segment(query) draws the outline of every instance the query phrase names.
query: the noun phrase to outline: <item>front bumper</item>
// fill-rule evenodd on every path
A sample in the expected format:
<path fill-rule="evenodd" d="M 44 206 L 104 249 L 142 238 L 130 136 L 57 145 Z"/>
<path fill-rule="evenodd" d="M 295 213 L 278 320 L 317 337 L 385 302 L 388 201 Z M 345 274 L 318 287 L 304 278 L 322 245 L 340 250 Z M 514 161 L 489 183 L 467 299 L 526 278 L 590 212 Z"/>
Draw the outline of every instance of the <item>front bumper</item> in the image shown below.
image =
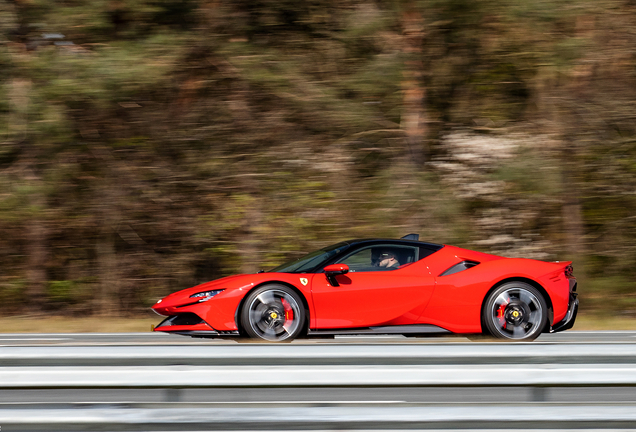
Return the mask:
<path fill-rule="evenodd" d="M 211 338 L 232 337 L 236 337 L 240 336 L 239 331 L 171 331 L 168 333 L 176 334 L 184 336 L 189 336 L 195 338 Z"/>
<path fill-rule="evenodd" d="M 204 337 L 239 336 L 239 331 L 219 331 L 215 329 L 199 316 L 193 313 L 188 313 L 170 316 L 165 319 L 153 329 L 155 331 L 164 332 L 172 334 L 176 334 L 194 337 Z"/>

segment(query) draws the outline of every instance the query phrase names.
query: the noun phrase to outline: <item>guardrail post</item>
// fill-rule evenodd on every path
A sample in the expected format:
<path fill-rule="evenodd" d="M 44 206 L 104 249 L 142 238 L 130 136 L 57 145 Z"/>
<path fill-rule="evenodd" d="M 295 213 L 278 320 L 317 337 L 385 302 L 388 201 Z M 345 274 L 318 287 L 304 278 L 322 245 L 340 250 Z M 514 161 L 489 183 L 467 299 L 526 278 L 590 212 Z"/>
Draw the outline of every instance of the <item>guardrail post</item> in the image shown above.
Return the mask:
<path fill-rule="evenodd" d="M 549 390 L 545 387 L 535 386 L 531 388 L 531 401 L 536 402 L 546 402 L 547 400 L 547 390 Z"/>
<path fill-rule="evenodd" d="M 180 388 L 167 388 L 165 392 L 165 402 L 180 402 L 181 400 L 182 389 Z"/>

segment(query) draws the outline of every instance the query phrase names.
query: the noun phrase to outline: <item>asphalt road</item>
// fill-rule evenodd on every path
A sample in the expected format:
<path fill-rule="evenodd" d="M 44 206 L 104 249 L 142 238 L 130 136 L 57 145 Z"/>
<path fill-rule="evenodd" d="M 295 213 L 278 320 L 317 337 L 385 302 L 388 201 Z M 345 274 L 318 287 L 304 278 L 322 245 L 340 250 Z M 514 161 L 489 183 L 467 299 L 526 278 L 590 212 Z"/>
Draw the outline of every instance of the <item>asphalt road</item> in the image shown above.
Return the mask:
<path fill-rule="evenodd" d="M 148 333 L 82 333 L 18 334 L 0 334 L 0 347 L 7 346 L 35 346 L 58 345 L 78 346 L 93 345 L 111 345 L 115 346 L 136 345 L 199 345 L 232 344 L 239 343 L 230 339 L 204 339 L 158 333 L 146 332 Z M 464 337 L 452 335 L 421 337 L 414 338 L 397 335 L 391 335 L 385 336 L 337 336 L 333 339 L 321 338 L 300 339 L 292 342 L 294 344 L 345 344 L 354 343 L 377 344 L 429 344 L 452 343 L 475 343 Z M 631 344 L 636 343 L 636 331 L 568 331 L 560 333 L 542 335 L 533 343 L 552 343 L 557 344 L 580 343 L 616 343 Z"/>

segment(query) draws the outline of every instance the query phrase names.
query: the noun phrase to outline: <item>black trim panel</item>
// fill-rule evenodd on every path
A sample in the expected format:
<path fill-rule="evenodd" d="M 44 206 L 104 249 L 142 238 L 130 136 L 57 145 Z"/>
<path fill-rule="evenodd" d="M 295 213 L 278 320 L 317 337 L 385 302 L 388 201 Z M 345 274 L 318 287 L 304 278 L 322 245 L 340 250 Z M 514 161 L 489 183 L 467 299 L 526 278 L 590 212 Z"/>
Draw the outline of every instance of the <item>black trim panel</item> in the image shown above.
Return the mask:
<path fill-rule="evenodd" d="M 573 292 L 570 295 L 570 304 L 566 315 L 563 320 L 552 327 L 551 333 L 561 332 L 572 328 L 575 322 L 577 316 L 579 303 L 579 299 L 577 298 L 577 294 Z"/>
<path fill-rule="evenodd" d="M 224 337 L 235 337 L 239 336 L 239 331 L 176 331 L 174 332 L 170 332 L 170 334 L 175 334 L 199 338 Z"/>
<path fill-rule="evenodd" d="M 175 315 L 170 316 L 165 319 L 158 325 L 154 328 L 176 326 L 191 325 L 195 325 L 204 323 L 207 324 L 202 318 L 195 314 L 190 312 L 181 314 Z"/>
<path fill-rule="evenodd" d="M 451 333 L 450 331 L 434 325 L 421 324 L 417 325 L 384 326 L 363 328 L 343 329 L 334 329 L 314 330 L 310 329 L 307 336 L 332 335 L 347 335 L 370 334 L 421 334 L 428 333 L 432 334 L 447 333 Z"/>

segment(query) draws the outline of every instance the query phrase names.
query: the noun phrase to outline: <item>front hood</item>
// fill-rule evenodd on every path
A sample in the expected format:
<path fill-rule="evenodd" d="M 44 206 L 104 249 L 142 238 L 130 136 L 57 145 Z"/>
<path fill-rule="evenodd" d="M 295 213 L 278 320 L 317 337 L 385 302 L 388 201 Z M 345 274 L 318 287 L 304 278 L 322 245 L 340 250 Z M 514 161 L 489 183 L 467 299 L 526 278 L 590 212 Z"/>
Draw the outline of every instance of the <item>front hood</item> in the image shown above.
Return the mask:
<path fill-rule="evenodd" d="M 189 288 L 184 289 L 169 295 L 165 298 L 167 299 L 173 296 L 185 296 L 189 297 L 191 295 L 199 292 L 212 290 L 217 289 L 226 288 L 233 288 L 237 286 L 237 281 L 240 285 L 241 280 L 254 275 L 233 275 L 211 281 L 203 283 L 199 285 Z"/>
<path fill-rule="evenodd" d="M 181 290 L 171 294 L 158 301 L 152 308 L 158 313 L 163 315 L 166 309 L 173 307 L 197 303 L 197 300 L 189 297 L 192 295 L 200 292 L 221 289 L 239 288 L 243 285 L 250 285 L 255 275 L 247 275 L 243 274 L 230 276 L 204 283 L 193 287 Z"/>

